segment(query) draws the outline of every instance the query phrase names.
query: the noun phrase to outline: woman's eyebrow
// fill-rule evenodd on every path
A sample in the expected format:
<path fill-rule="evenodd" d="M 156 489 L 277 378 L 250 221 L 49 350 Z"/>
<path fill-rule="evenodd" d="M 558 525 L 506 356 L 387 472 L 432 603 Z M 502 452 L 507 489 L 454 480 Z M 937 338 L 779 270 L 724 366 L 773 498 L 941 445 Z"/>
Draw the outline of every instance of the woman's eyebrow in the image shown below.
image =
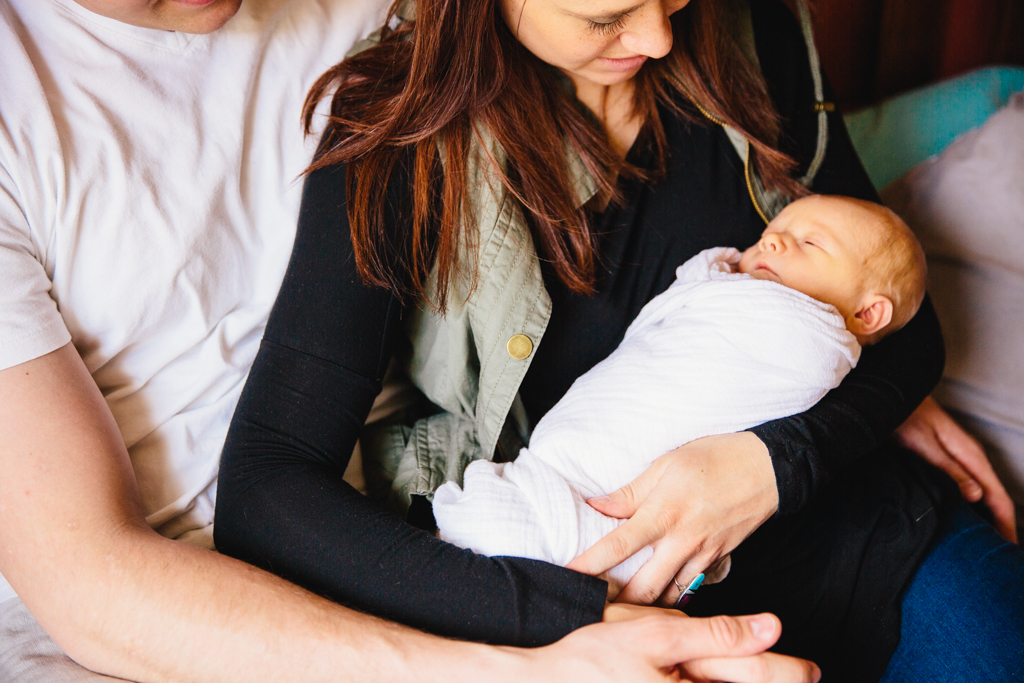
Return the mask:
<path fill-rule="evenodd" d="M 582 14 L 568 10 L 562 10 L 566 13 L 577 18 L 598 22 L 611 22 L 633 12 L 641 7 L 642 3 L 619 11 L 606 13 L 601 15 L 588 15 Z"/>

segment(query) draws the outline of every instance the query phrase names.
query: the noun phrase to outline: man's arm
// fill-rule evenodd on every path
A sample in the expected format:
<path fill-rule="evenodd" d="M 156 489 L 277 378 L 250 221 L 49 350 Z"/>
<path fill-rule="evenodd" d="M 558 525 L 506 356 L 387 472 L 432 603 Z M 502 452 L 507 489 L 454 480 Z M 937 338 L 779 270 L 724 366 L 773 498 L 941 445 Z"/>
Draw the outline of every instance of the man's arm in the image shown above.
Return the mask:
<path fill-rule="evenodd" d="M 737 680 L 814 681 L 818 671 L 808 662 L 761 653 L 776 640 L 781 630 L 775 617 L 694 619 L 653 616 L 630 623 L 600 624 L 584 628 L 552 646 L 532 651 L 492 647 L 434 637 L 343 608 L 242 562 L 160 537 L 145 524 L 127 450 L 101 395 L 71 344 L 37 359 L 0 371 L 0 538 L 0 569 L 39 622 L 74 660 L 98 671 L 137 681 L 244 681 L 433 680 L 566 680 L 584 672 L 590 681 L 668 681 L 671 663 L 692 661 L 703 676 L 719 672 Z"/>
<path fill-rule="evenodd" d="M 44 628 L 69 655 L 84 666 L 134 680 L 288 680 L 301 671 L 303 680 L 336 680 L 342 671 L 353 678 L 371 680 L 379 676 L 381 663 L 386 661 L 396 677 L 415 662 L 408 655 L 420 647 L 426 651 L 426 636 L 342 608 L 243 563 L 161 537 L 145 524 L 128 455 L 116 426 L 99 391 L 71 344 L 52 353 L 0 372 L 0 547 L 0 570 Z M 431 650 L 466 649 L 466 644 L 430 639 Z M 450 656 L 473 664 L 471 652 L 451 652 Z M 399 643 L 407 656 L 396 656 Z"/>

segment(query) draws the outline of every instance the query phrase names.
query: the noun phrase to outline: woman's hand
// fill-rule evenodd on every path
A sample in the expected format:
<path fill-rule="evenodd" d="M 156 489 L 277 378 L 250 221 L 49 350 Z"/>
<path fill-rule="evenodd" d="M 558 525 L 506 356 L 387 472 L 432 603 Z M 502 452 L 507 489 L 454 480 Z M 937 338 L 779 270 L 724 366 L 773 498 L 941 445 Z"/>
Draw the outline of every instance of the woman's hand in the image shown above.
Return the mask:
<path fill-rule="evenodd" d="M 663 604 L 671 605 L 679 594 L 672 582 L 678 575 L 680 583 L 689 581 L 735 548 L 778 509 L 778 496 L 772 464 L 766 446 L 751 432 L 704 437 L 659 457 L 637 480 L 605 497 L 587 501 L 596 510 L 611 517 L 629 519 L 569 564 L 568 568 L 591 575 L 597 575 L 617 565 L 647 545 L 654 547 L 654 554 L 623 589 L 616 601 L 650 605 L 665 593 Z"/>
<path fill-rule="evenodd" d="M 996 528 L 1003 537 L 1012 542 L 1017 542 L 1017 535 L 1014 504 L 993 470 L 980 444 L 961 427 L 929 396 L 895 432 L 898 442 L 950 476 L 957 482 L 964 498 L 971 503 L 982 500 L 992 512 Z"/>
<path fill-rule="evenodd" d="M 720 616 L 704 619 L 692 619 L 675 610 L 634 607 L 632 611 L 623 612 L 626 622 L 596 624 L 579 629 L 551 646 L 522 652 L 531 659 L 527 671 L 518 673 L 518 680 L 579 680 L 591 683 L 628 681 L 632 683 L 725 680 L 741 683 L 816 683 L 822 674 L 812 662 L 764 651 L 778 640 L 782 629 L 778 618 L 770 614 L 738 617 Z"/>

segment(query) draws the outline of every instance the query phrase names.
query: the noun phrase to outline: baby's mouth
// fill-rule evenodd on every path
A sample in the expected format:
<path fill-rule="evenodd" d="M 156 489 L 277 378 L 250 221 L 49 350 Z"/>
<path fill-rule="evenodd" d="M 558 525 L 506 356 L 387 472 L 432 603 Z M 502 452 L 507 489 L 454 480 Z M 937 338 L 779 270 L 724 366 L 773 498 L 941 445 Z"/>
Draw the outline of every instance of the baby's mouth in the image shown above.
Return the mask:
<path fill-rule="evenodd" d="M 754 271 L 762 270 L 768 273 L 777 278 L 778 276 L 767 264 L 762 261 L 760 261 L 755 264 Z"/>

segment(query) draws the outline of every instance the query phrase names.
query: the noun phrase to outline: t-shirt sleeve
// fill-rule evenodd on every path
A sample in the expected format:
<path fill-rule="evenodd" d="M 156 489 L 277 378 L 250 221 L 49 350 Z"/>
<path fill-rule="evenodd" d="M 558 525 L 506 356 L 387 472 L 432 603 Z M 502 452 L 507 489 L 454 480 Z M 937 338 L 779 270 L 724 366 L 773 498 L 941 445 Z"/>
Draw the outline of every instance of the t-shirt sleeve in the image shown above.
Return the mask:
<path fill-rule="evenodd" d="M 900 425 L 938 384 L 946 358 L 939 323 L 928 297 L 918 313 L 905 327 L 873 346 L 864 349 L 857 367 L 838 386 L 807 412 L 770 422 L 750 430 L 765 443 L 772 457 L 780 499 L 779 515 L 800 511 L 837 472 L 877 448 Z M 795 157 L 804 173 L 814 154 L 817 136 L 817 115 L 807 53 L 800 28 L 792 14 L 778 1 L 752 3 L 758 53 L 772 97 L 783 119 L 783 148 Z M 827 154 L 811 188 L 816 192 L 856 197 L 878 202 L 878 196 L 860 162 L 838 111 L 828 115 L 829 135 Z M 824 86 L 826 101 L 835 99 L 826 79 Z"/>
<path fill-rule="evenodd" d="M 34 236 L 14 182 L 8 172 L 0 165 L 0 369 L 5 369 L 44 355 L 68 343 L 71 337 L 50 294 L 52 284 L 44 266 L 42 253 L 45 246 L 38 243 Z"/>
<path fill-rule="evenodd" d="M 230 427 L 221 462 L 214 537 L 219 550 L 262 567 L 343 604 L 442 635 L 513 645 L 534 646 L 553 642 L 579 626 L 601 620 L 607 583 L 546 563 L 518 558 L 490 558 L 448 544 L 386 511 L 345 483 L 343 475 L 361 428 L 381 387 L 381 380 L 400 332 L 402 307 L 389 291 L 363 284 L 356 271 L 345 203 L 345 168 L 335 166 L 315 172 L 307 179 L 296 241 L 289 267 L 262 343 Z M 401 206 L 400 195 L 389 206 Z"/>

